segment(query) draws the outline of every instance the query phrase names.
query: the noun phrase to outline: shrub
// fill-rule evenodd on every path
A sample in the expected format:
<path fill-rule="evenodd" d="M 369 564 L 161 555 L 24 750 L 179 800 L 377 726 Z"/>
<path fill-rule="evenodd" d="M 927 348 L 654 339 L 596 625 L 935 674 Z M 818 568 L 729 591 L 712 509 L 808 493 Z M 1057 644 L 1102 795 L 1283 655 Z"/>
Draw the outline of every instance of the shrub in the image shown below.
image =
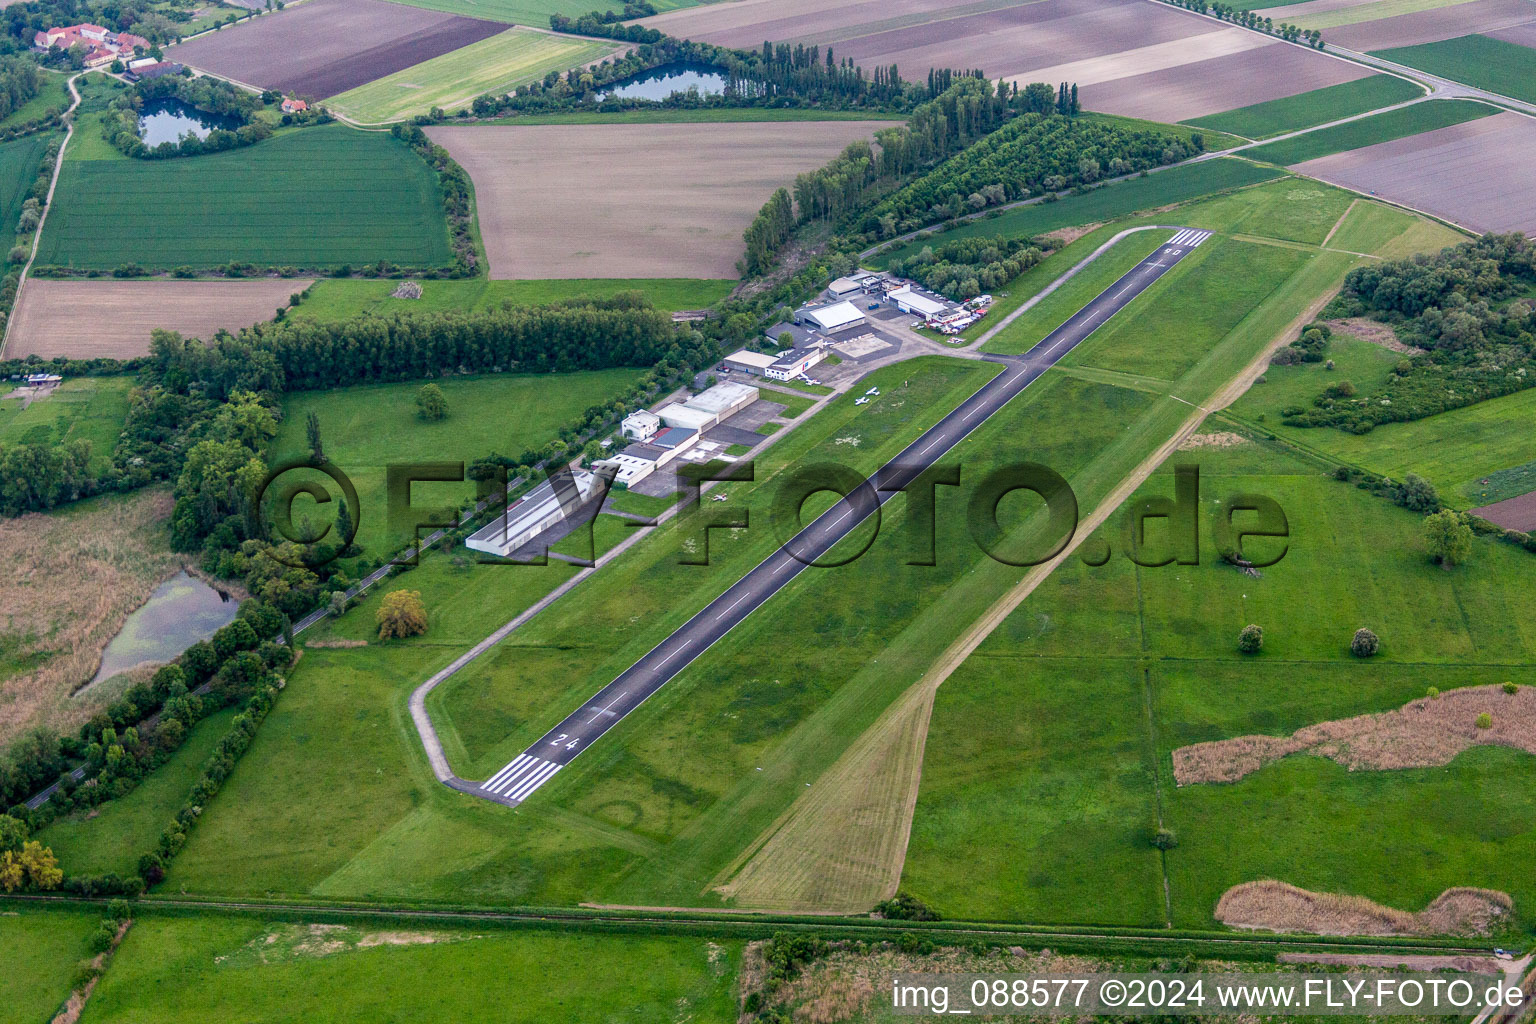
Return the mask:
<path fill-rule="evenodd" d="M 1368 658 L 1374 656 L 1379 648 L 1379 638 L 1374 632 L 1367 628 L 1361 628 L 1355 633 L 1350 645 L 1351 654 L 1360 658 Z"/>
<path fill-rule="evenodd" d="M 1240 652 L 1247 654 L 1257 653 L 1263 648 L 1263 628 L 1256 624 L 1249 624 L 1241 630 L 1238 640 L 1238 648 Z"/>
<path fill-rule="evenodd" d="M 1176 835 L 1172 830 L 1165 828 L 1158 828 L 1151 838 L 1151 845 L 1157 849 L 1166 851 L 1177 847 L 1178 843 Z"/>
<path fill-rule="evenodd" d="M 1427 687 L 1426 694 L 1427 698 L 1432 699 L 1438 699 L 1440 692 L 1439 688 L 1434 686 Z"/>
<path fill-rule="evenodd" d="M 1514 682 L 1506 681 L 1502 686 L 1503 692 L 1510 695 L 1516 694 L 1518 690 L 1518 686 Z"/>
<path fill-rule="evenodd" d="M 427 630 L 427 615 L 419 592 L 402 589 L 391 592 L 385 596 L 376 614 L 376 621 L 379 627 L 379 636 L 382 641 L 393 637 L 404 637 L 422 634 Z"/>
<path fill-rule="evenodd" d="M 1478 729 L 1488 729 L 1492 727 L 1493 721 L 1490 713 L 1484 712 L 1477 716 L 1475 724 Z"/>
<path fill-rule="evenodd" d="M 899 892 L 894 898 L 876 903 L 873 912 L 886 919 L 901 920 L 936 921 L 941 919 L 939 914 L 923 902 L 908 894 Z"/>

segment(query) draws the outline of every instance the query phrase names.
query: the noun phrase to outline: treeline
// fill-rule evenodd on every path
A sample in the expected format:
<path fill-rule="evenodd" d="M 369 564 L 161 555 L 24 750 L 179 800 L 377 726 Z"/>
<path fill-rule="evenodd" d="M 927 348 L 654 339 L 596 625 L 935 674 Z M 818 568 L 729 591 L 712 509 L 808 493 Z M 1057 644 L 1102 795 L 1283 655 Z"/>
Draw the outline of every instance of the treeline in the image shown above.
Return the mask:
<path fill-rule="evenodd" d="M 1196 133 L 1188 141 L 1171 131 L 1132 127 L 1108 121 L 1059 116 L 1053 109 L 1048 113 L 1025 113 L 926 174 L 884 198 L 864 214 L 858 229 L 881 239 L 995 205 L 1093 183 L 1184 160 L 1202 151 L 1204 139 Z"/>
<path fill-rule="evenodd" d="M 33 60 L 21 57 L 8 57 L 0 60 L 0 118 L 7 117 L 39 94 L 42 83 L 42 74 Z"/>
<path fill-rule="evenodd" d="M 1492 234 L 1431 254 L 1374 263 L 1351 270 L 1340 293 L 1324 313 L 1330 317 L 1370 316 L 1391 326 L 1400 341 L 1427 351 L 1400 361 L 1387 381 L 1367 394 L 1357 394 L 1351 382 L 1340 381 L 1315 398 L 1310 408 L 1292 407 L 1283 410 L 1286 424 L 1298 426 L 1333 426 L 1361 434 L 1381 423 L 1414 420 L 1536 386 L 1536 304 L 1526 297 L 1536 285 L 1536 244 L 1522 234 Z"/>
<path fill-rule="evenodd" d="M 877 131 L 878 152 L 865 140 L 853 143 L 824 167 L 798 175 L 793 187 L 793 211 L 788 207 L 789 194 L 774 193 L 745 232 L 746 250 L 740 267 L 748 274 L 762 273 L 797 226 L 813 220 L 836 221 L 850 212 L 864 208 L 872 186 L 887 186 L 960 150 L 997 128 L 1024 106 L 1028 96 L 1002 82 L 995 88 L 985 79 L 967 75 L 954 80 L 941 94 L 915 107 L 905 124 Z"/>
<path fill-rule="evenodd" d="M 450 276 L 469 277 L 477 273 L 479 262 L 478 249 L 473 231 L 472 184 L 469 176 L 444 147 L 434 144 L 420 128 L 413 125 L 395 124 L 390 133 L 411 147 L 434 171 L 445 216 L 448 221 L 455 262 Z"/>
<path fill-rule="evenodd" d="M 1046 240 L 998 237 L 994 238 L 963 238 L 943 243 L 936 248 L 927 246 L 908 259 L 892 261 L 889 267 L 891 273 L 916 280 L 929 289 L 962 300 L 993 290 L 1041 262 L 1055 248 Z"/>
<path fill-rule="evenodd" d="M 554 31 L 617 39 L 637 43 L 654 43 L 665 37 L 662 32 L 641 26 L 623 24 L 624 20 L 644 17 L 656 14 L 658 10 L 647 0 L 626 0 L 620 13 L 612 10 L 593 11 L 573 19 L 563 15 L 553 13 L 550 17 L 550 27 Z"/>
<path fill-rule="evenodd" d="M 1321 50 L 1324 45 L 1321 30 L 1306 30 L 1289 23 L 1276 23 L 1272 17 L 1258 15 L 1255 10 L 1240 8 L 1221 3 L 1213 3 L 1206 0 L 1164 0 L 1164 2 L 1203 14 L 1208 14 L 1221 20 L 1226 20 L 1246 28 L 1271 34 L 1287 41 L 1296 42 Z"/>
<path fill-rule="evenodd" d="M 103 133 L 109 143 L 128 156 L 141 159 L 161 159 L 224 151 L 253 144 L 272 136 L 271 126 L 254 115 L 263 105 L 261 99 L 222 80 L 208 77 L 191 77 L 191 72 L 185 69 L 182 75 L 167 75 L 141 82 L 132 90 L 114 98 L 109 105 L 109 114 L 103 123 Z M 153 147 L 146 144 L 140 134 L 140 116 L 144 104 L 166 99 L 175 99 L 208 114 L 241 122 L 236 129 L 215 128 L 204 139 L 188 133 L 175 142 L 163 142 Z"/>

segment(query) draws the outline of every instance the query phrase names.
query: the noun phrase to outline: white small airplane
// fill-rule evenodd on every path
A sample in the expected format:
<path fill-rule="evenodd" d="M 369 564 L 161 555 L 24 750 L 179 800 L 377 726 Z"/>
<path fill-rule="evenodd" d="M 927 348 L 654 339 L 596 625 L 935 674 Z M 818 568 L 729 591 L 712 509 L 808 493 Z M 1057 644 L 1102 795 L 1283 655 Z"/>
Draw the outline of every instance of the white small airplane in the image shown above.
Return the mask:
<path fill-rule="evenodd" d="M 873 387 L 864 393 L 868 396 L 880 396 L 880 391 L 878 387 Z"/>
<path fill-rule="evenodd" d="M 855 400 L 855 405 L 860 406 L 869 403 L 870 399 L 867 397 L 862 397 Z"/>
<path fill-rule="evenodd" d="M 715 494 L 711 495 L 711 499 L 715 501 L 724 501 L 728 500 L 728 495 L 724 494 Z"/>

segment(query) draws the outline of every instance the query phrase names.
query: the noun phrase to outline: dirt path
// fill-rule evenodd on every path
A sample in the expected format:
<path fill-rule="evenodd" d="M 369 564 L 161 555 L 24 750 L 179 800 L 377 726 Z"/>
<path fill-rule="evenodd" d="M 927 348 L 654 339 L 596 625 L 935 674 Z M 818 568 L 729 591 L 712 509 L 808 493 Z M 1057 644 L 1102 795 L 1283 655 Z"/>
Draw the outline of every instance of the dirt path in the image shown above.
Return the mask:
<path fill-rule="evenodd" d="M 0 335 L 0 360 L 5 357 L 14 312 L 20 305 L 22 289 L 35 260 L 46 221 L 53 207 L 54 194 L 63 164 L 67 147 L 75 128 L 73 114 L 80 104 L 82 98 L 76 86 L 77 80 L 87 73 L 83 71 L 70 77 L 66 84 L 73 100 L 63 116 L 68 120 L 65 136 L 60 146 L 39 222 L 34 234 L 28 260 L 20 272 L 11 313 L 7 315 L 4 333 Z"/>

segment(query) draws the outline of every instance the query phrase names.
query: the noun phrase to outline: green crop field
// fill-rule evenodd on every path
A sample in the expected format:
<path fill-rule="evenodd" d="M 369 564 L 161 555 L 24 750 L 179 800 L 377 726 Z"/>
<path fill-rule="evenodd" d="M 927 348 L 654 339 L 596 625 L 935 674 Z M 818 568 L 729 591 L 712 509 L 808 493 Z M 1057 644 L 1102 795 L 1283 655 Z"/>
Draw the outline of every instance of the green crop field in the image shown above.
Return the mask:
<path fill-rule="evenodd" d="M 1397 707 L 1433 686 L 1535 680 L 1536 631 L 1509 610 L 1523 601 L 1525 552 L 1480 540 L 1471 563 L 1449 574 L 1429 563 L 1418 540 L 1417 516 L 1324 475 L 1322 466 L 1263 443 L 1180 452 L 1170 463 L 1199 465 L 1203 508 L 1220 496 L 1247 491 L 1274 497 L 1289 518 L 1288 552 L 1253 580 L 1219 560 L 1204 522 L 1200 566 L 1137 567 L 1124 558 L 1119 516 L 1100 532 L 1115 554 L 1097 569 L 1072 558 L 1023 603 L 938 692 L 902 887 L 951 915 L 1150 926 L 1208 927 L 1216 900 L 1228 886 L 1271 877 L 1316 890 L 1357 894 L 1416 911 L 1450 885 L 1487 886 L 1514 893 L 1518 909 L 1536 897 L 1527 865 L 1536 853 L 1531 756 L 1508 750 L 1473 749 L 1447 768 L 1353 773 L 1322 759 L 1296 758 L 1265 767 L 1237 784 L 1173 787 L 1169 752 L 1188 743 L 1253 733 L 1282 735 L 1308 724 Z M 1370 664 L 1348 655 L 1349 636 L 1364 624 L 1382 635 L 1383 652 Z M 1266 629 L 1263 654 L 1246 659 L 1234 650 L 1237 631 L 1251 621 Z M 1178 847 L 1161 856 L 1149 843 L 1160 817 L 1178 835 Z M 1173 493 L 1169 464 L 1144 485 L 1137 498 Z M 1163 532 L 1154 533 L 1152 559 L 1166 550 Z"/>
<path fill-rule="evenodd" d="M 210 267 L 233 261 L 320 268 L 371 264 L 383 260 L 409 267 L 439 266 L 451 259 L 447 230 L 431 169 L 404 144 L 383 133 L 364 133 L 334 124 L 286 134 L 246 148 L 188 158 L 160 160 L 66 160 L 38 254 L 38 264 L 105 270 L 132 262 L 147 268 Z"/>
<path fill-rule="evenodd" d="M 1529 390 L 1406 423 L 1386 423 L 1367 434 L 1357 435 L 1331 428 L 1296 428 L 1283 425 L 1281 410 L 1289 406 L 1305 406 L 1328 385 L 1346 379 L 1363 391 L 1382 385 L 1402 356 L 1379 346 L 1336 334 L 1327 353 L 1337 366 L 1330 374 L 1320 363 L 1270 368 L 1264 385 L 1256 387 L 1233 406 L 1233 413 L 1290 441 L 1334 458 L 1399 480 L 1412 471 L 1433 482 L 1446 503 L 1465 508 L 1486 504 L 1536 488 L 1536 484 L 1507 493 L 1496 484 L 1480 482 L 1501 471 L 1522 467 L 1536 459 L 1536 441 L 1525 427 L 1536 414 L 1536 390 Z"/>
<path fill-rule="evenodd" d="M 1410 106 L 1246 150 L 1246 156 L 1284 165 L 1289 165 L 1422 133 L 1499 113 L 1499 109 L 1486 104 L 1465 100 L 1429 100 Z"/>
<path fill-rule="evenodd" d="M 70 378 L 64 381 L 54 392 L 22 409 L 22 400 L 14 398 L 0 399 L 0 444 L 32 443 L 54 445 L 77 440 L 88 440 L 92 446 L 93 462 L 100 466 L 109 460 L 124 425 L 128 410 L 128 393 L 134 383 L 132 376 Z M 0 385 L 7 391 L 10 385 Z"/>
<path fill-rule="evenodd" d="M 1373 75 L 1368 77 L 1190 120 L 1186 124 L 1218 130 L 1253 140 L 1303 129 L 1424 96 L 1424 90 L 1414 83 L 1392 75 Z"/>
<path fill-rule="evenodd" d="M 550 71 L 563 72 L 598 60 L 615 51 L 615 44 L 514 28 L 332 97 L 325 105 L 342 116 L 360 123 L 374 124 L 401 120 L 439 108 L 452 113 L 465 109 L 475 97 L 488 93 L 505 94 L 526 83 L 541 79 Z"/>
<path fill-rule="evenodd" d="M 548 29 L 550 14 L 560 14 L 574 18 L 593 10 L 588 0 L 410 0 L 411 6 L 489 20 L 507 22 L 543 29 Z M 696 0 L 652 0 L 652 5 L 660 13 L 696 5 Z"/>
<path fill-rule="evenodd" d="M 1459 5 L 1470 0 L 1375 0 L 1371 2 L 1332 10 L 1326 10 L 1296 19 L 1296 24 L 1303 29 L 1326 29 L 1363 23 Z"/>
<path fill-rule="evenodd" d="M 13 905 L 0 912 L 0 1000 L 10 1021 L 41 1022 L 51 1020 L 67 999 L 76 976 L 77 964 L 89 956 L 87 940 L 99 925 L 101 914 L 88 911 L 44 910 L 23 905 Z"/>
<path fill-rule="evenodd" d="M 870 265 L 884 267 L 893 259 L 910 257 L 924 246 L 967 237 L 1032 236 L 1067 227 L 1110 220 L 1142 210 L 1182 202 L 1222 190 L 1242 187 L 1277 177 L 1276 171 L 1239 160 L 1226 158 L 1194 164 L 1188 164 L 1122 182 L 1104 186 L 1054 202 L 1035 203 L 965 223 L 952 230 L 917 239 L 879 253 Z"/>
<path fill-rule="evenodd" d="M 476 279 L 421 281 L 422 295 L 418 300 L 394 298 L 390 294 L 400 285 L 397 280 L 325 279 L 315 283 L 301 305 L 291 311 L 291 318 L 325 322 L 343 320 L 367 313 L 389 315 L 398 312 L 417 312 L 447 310 L 483 310 L 504 304 L 537 305 L 584 297 L 606 298 L 625 291 L 642 291 L 658 309 L 670 311 L 706 308 L 726 296 L 737 282 L 726 280 L 690 279 L 590 279 L 521 281 Z"/>
<path fill-rule="evenodd" d="M 408 933 L 369 925 L 269 924 L 258 919 L 149 917 L 135 924 L 87 1008 L 81 1024 L 153 1020 L 159 1024 L 199 1024 L 219 1020 L 266 1024 L 303 1020 L 309 1024 L 347 1024 L 407 1020 L 421 1024 L 458 1024 L 490 1015 L 507 1024 L 531 1024 L 553 1020 L 662 1024 L 680 1019 L 728 1022 L 736 1017 L 734 990 L 741 952 L 740 942 L 650 935 L 559 934 L 555 932 L 412 928 Z"/>
<path fill-rule="evenodd" d="M 386 508 L 385 481 L 387 465 L 451 461 L 469 462 L 495 452 L 513 457 L 548 442 L 558 430 L 592 406 L 612 400 L 642 374 L 635 368 L 553 375 L 486 375 L 438 380 L 450 410 L 443 421 L 427 422 L 418 417 L 413 399 L 422 382 L 367 385 L 317 392 L 292 392 L 285 398 L 283 421 L 269 461 L 307 457 L 306 423 L 309 412 L 318 414 L 326 456 L 355 483 L 361 506 L 357 540 L 372 558 L 386 557 L 412 537 L 411 529 L 390 530 Z M 412 504 L 454 507 L 475 494 L 475 483 L 417 483 L 412 490 Z M 305 497 L 293 503 L 296 523 L 308 516 L 314 529 L 336 517 L 335 506 L 317 506 Z"/>
<path fill-rule="evenodd" d="M 54 132 L 41 132 L 23 138 L 0 144 L 0 219 L 5 231 L 13 233 L 24 202 L 30 195 L 30 191 L 39 172 L 43 153 L 49 142 L 61 136 Z"/>
<path fill-rule="evenodd" d="M 1427 44 L 1377 51 L 1373 55 L 1494 92 L 1530 102 L 1536 102 L 1536 50 L 1510 42 L 1474 34 Z"/>

